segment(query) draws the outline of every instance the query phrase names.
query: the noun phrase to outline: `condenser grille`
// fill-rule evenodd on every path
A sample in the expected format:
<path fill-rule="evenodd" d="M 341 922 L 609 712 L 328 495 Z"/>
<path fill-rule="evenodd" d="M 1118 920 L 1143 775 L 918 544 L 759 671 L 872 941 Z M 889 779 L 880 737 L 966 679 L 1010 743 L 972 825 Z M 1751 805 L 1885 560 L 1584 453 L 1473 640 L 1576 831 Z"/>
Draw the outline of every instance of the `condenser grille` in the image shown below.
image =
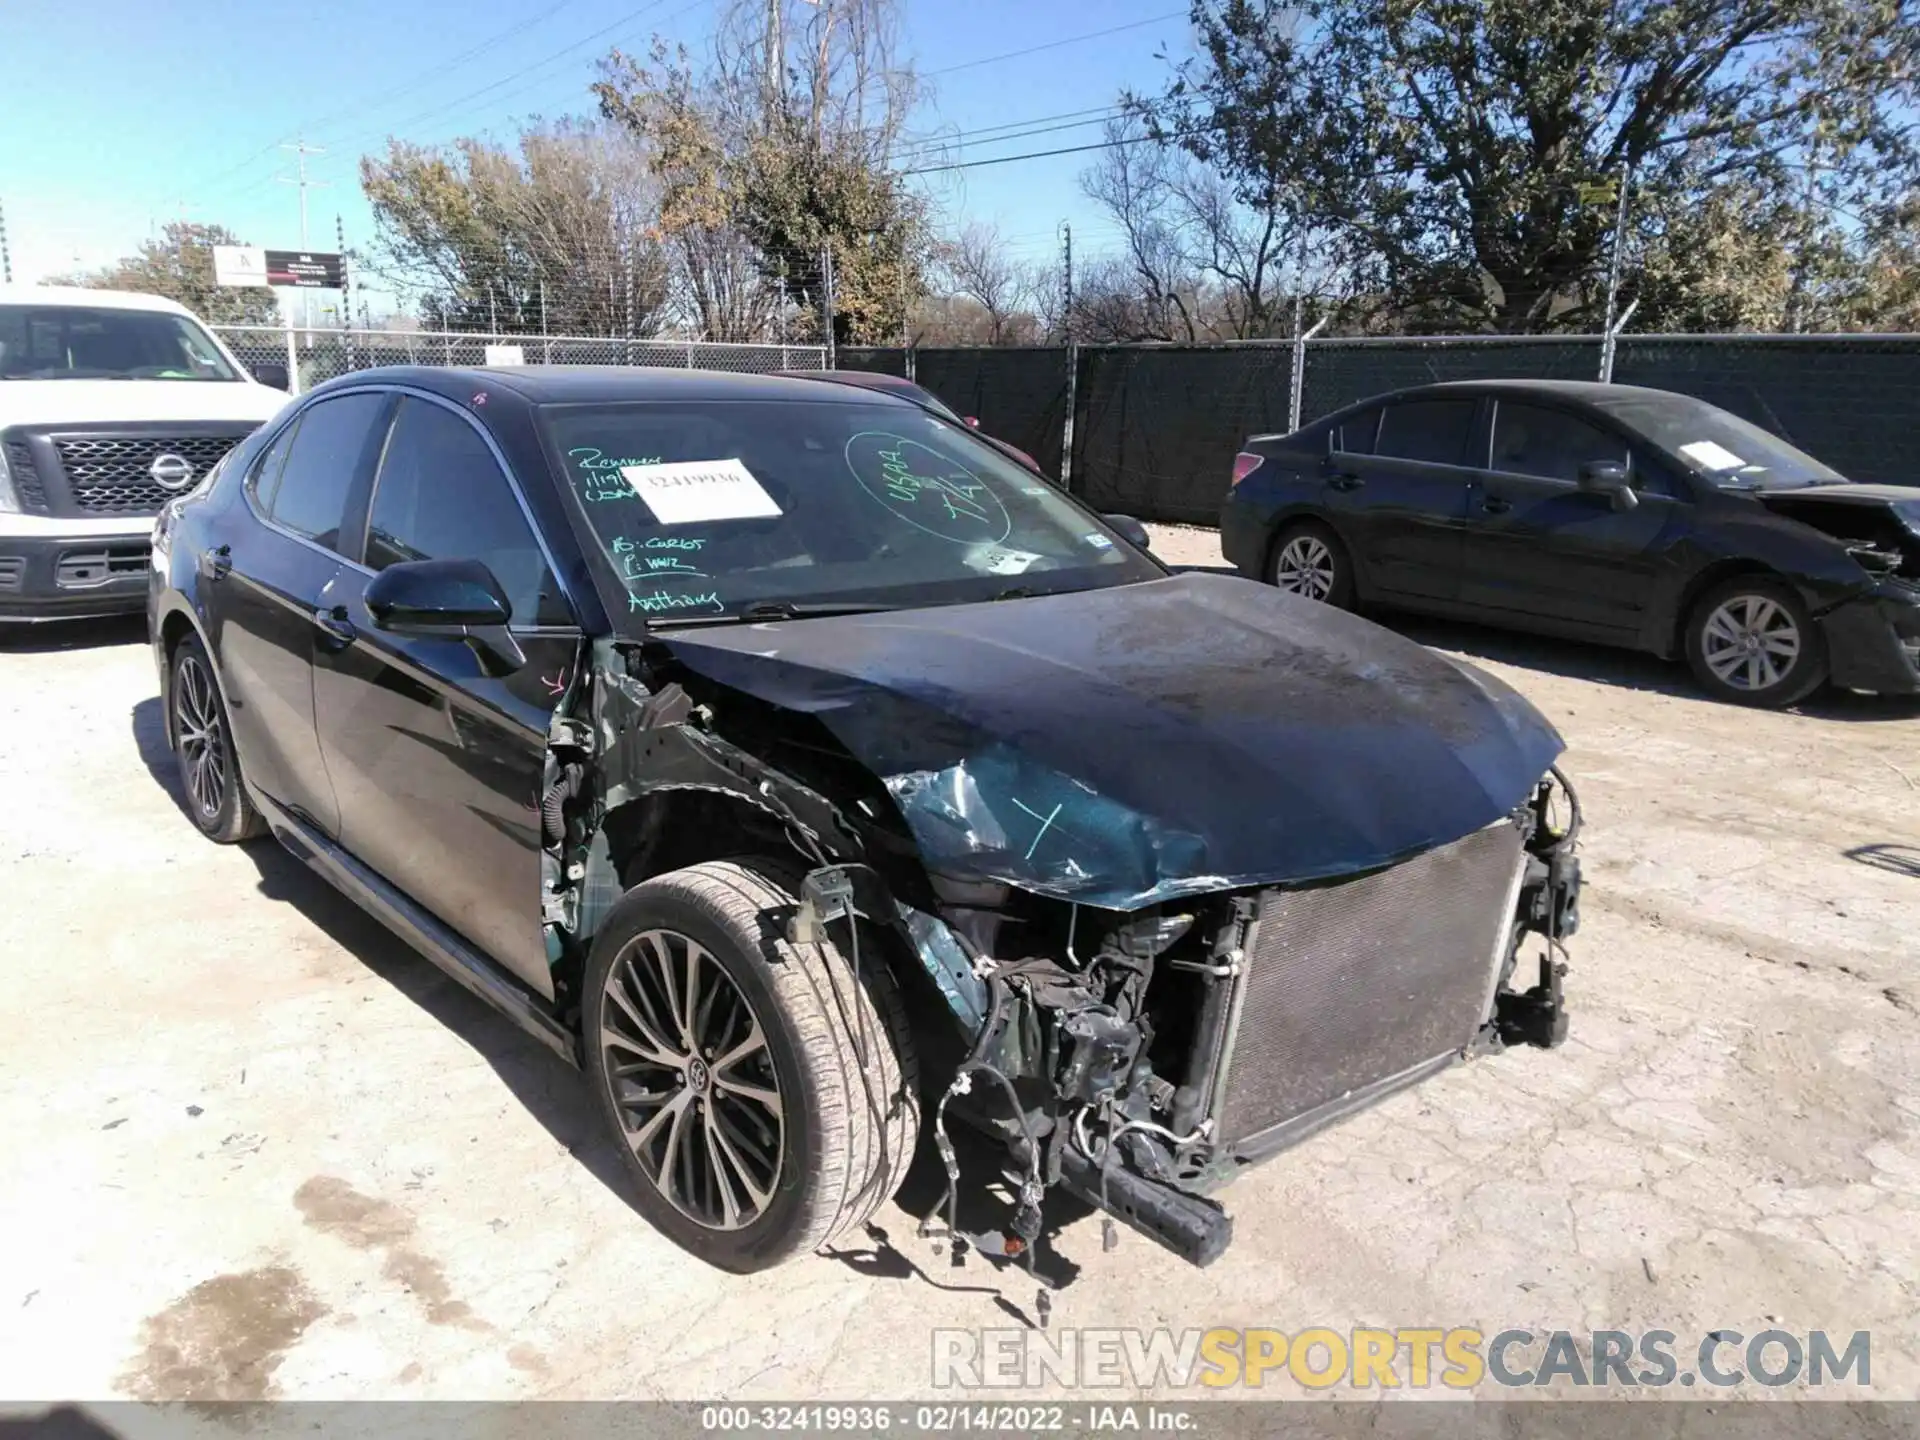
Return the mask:
<path fill-rule="evenodd" d="M 1523 838 L 1519 824 L 1505 821 L 1392 867 L 1349 881 L 1309 888 L 1263 891 L 1238 999 L 1238 1018 L 1217 1111 L 1216 1142 L 1227 1145 L 1291 1120 L 1468 1044 L 1486 1015 L 1497 945 L 1508 933 Z"/>

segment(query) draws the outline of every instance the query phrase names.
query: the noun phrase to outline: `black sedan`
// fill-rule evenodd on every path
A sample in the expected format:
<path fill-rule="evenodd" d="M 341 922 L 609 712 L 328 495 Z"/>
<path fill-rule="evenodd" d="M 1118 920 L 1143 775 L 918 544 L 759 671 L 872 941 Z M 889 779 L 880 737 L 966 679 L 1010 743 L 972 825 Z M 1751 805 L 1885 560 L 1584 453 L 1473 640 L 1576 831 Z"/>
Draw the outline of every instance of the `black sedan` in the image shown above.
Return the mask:
<path fill-rule="evenodd" d="M 646 1215 L 675 1242 L 727 1269 L 757 1270 L 854 1230 L 895 1192 L 920 1133 L 922 1082 L 955 1197 L 962 1180 L 944 1126 L 962 1118 L 992 1136 L 1022 1183 L 1003 1227 L 952 1242 L 1032 1257 L 1045 1190 L 1059 1184 L 1199 1264 L 1221 1253 L 1230 1224 L 1209 1193 L 1251 1162 L 1470 1053 L 1563 1038 L 1560 944 L 1576 925 L 1578 814 L 1555 769 L 1559 735 L 1501 682 L 1357 618 L 1229 576 L 1171 576 L 1127 536 L 954 423 L 900 398 L 796 379 L 677 372 L 392 369 L 341 376 L 289 407 L 157 522 L 148 612 L 168 731 L 193 822 L 219 842 L 265 831 L 587 1076 Z"/>
<path fill-rule="evenodd" d="M 1389 606 L 1686 657 L 1701 686 L 1717 697 L 1766 707 L 1794 704 L 1825 684 L 1895 694 L 1920 692 L 1920 489 L 1853 483 L 1764 429 L 1694 398 L 1649 389 L 1578 382 L 1492 381 L 1429 385 L 1367 400 L 1286 436 L 1253 436 L 1238 457 L 1220 525 L 1224 553 L 1242 573 L 1336 606 Z"/>

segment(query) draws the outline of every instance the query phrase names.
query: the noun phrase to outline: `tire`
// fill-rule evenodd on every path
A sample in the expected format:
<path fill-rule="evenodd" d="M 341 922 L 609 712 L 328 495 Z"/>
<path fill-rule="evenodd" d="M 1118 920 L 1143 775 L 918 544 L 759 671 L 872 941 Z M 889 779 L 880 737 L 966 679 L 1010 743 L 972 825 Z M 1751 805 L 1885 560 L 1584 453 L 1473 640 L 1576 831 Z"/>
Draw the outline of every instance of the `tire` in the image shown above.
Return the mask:
<path fill-rule="evenodd" d="M 1269 551 L 1266 579 L 1277 588 L 1342 609 L 1352 609 L 1354 596 L 1353 567 L 1344 544 L 1329 526 L 1317 520 L 1299 520 L 1284 526 L 1275 537 Z"/>
<path fill-rule="evenodd" d="M 1688 662 L 1699 684 L 1715 698 L 1756 707 L 1779 708 L 1801 702 L 1825 684 L 1829 671 L 1824 639 L 1797 595 L 1785 583 L 1766 576 L 1737 576 L 1707 591 L 1694 606 L 1687 621 L 1685 648 Z"/>
<path fill-rule="evenodd" d="M 267 829 L 247 793 L 228 715 L 211 660 L 197 636 L 188 636 L 174 650 L 171 663 L 169 728 L 187 812 L 202 833 L 218 843 L 231 844 L 260 836 Z"/>
<path fill-rule="evenodd" d="M 752 1273 L 821 1247 L 861 1225 L 897 1191 L 917 1144 L 920 1118 L 917 1066 L 899 991 L 875 940 L 862 946 L 860 985 L 840 945 L 790 943 L 785 927 L 796 906 L 803 872 L 787 862 L 759 858 L 699 864 L 654 878 L 632 889 L 610 910 L 594 940 L 588 966 L 583 1052 L 598 1104 L 635 1186 L 638 1208 L 656 1228 L 691 1254 L 728 1272 Z M 690 1046 L 678 1012 L 690 1008 L 705 1031 Z M 690 967 L 701 973 L 692 1007 L 683 1004 Z M 691 1146 L 669 1164 L 669 1147 Z"/>

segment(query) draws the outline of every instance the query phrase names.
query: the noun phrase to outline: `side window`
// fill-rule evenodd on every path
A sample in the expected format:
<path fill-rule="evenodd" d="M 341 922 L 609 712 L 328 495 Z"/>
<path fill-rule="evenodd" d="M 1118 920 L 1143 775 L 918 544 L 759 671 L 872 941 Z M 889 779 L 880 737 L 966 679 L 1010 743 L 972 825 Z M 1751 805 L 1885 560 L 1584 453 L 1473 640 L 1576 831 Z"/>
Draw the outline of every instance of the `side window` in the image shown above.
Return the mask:
<path fill-rule="evenodd" d="M 381 463 L 372 499 L 365 563 L 376 572 L 396 563 L 428 559 L 479 559 L 489 567 L 508 596 L 515 624 L 571 624 L 571 616 L 507 479 L 484 440 L 463 417 L 430 402 L 409 398 L 402 400 Z"/>
<path fill-rule="evenodd" d="M 1473 400 L 1416 400 L 1388 406 L 1383 413 L 1375 453 L 1383 456 L 1435 464 L 1461 465 L 1463 454 L 1474 419 L 1476 404 Z"/>
<path fill-rule="evenodd" d="M 340 548 L 339 532 L 353 481 L 372 429 L 387 400 L 379 393 L 361 393 L 320 401 L 306 409 L 297 422 L 277 476 L 262 475 L 263 488 L 255 492 L 264 510 L 276 524 L 337 552 Z M 263 463 L 269 466 L 273 459 L 271 450 Z M 272 486 L 270 494 L 263 487 L 270 479 Z"/>
<path fill-rule="evenodd" d="M 1334 449 L 1339 452 L 1357 454 L 1373 454 L 1381 415 L 1380 410 L 1371 410 L 1345 420 L 1336 430 L 1334 436 Z"/>
<path fill-rule="evenodd" d="M 256 503 L 263 513 L 270 514 L 273 500 L 284 468 L 286 457 L 300 423 L 298 417 L 284 428 L 257 460 L 248 482 Z"/>
<path fill-rule="evenodd" d="M 1491 466 L 1493 470 L 1563 481 L 1570 484 L 1578 481 L 1582 467 L 1590 462 L 1608 461 L 1626 466 L 1629 462 L 1628 443 L 1569 413 L 1503 400 L 1497 403 L 1493 427 Z"/>

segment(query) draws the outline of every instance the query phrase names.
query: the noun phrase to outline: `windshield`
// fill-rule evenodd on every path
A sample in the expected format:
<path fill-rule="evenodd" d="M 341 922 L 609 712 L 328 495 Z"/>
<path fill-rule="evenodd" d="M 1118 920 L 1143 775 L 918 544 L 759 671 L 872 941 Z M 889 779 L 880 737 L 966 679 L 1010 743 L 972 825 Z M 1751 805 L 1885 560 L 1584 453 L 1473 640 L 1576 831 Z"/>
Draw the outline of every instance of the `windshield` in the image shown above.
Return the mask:
<path fill-rule="evenodd" d="M 585 518 L 592 543 L 632 617 L 660 627 L 704 616 L 740 617 L 755 606 L 842 604 L 886 608 L 985 600 L 1008 594 L 1088 589 L 1160 577 L 1161 569 L 1052 487 L 955 426 L 917 408 L 889 403 L 675 401 L 542 408 L 542 423 Z"/>
<path fill-rule="evenodd" d="M 239 379 L 206 332 L 188 317 L 166 312 L 60 305 L 0 304 L 0 380 L 124 379 L 129 380 L 231 381 Z"/>
<path fill-rule="evenodd" d="M 1635 397 L 1607 401 L 1603 408 L 1722 488 L 1779 488 L 1839 481 L 1845 477 L 1771 432 L 1705 402 L 1675 396 L 1656 399 Z"/>

